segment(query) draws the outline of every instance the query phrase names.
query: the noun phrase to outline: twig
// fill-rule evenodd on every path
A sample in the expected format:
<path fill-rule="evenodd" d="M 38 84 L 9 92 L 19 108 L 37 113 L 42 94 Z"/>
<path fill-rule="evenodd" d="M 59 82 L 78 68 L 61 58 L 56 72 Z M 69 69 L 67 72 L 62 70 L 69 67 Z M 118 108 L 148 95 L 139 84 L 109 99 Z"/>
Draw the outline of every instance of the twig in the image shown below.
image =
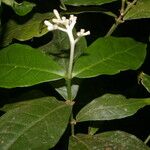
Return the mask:
<path fill-rule="evenodd" d="M 150 135 L 149 135 L 144 142 L 146 145 L 150 140 Z"/>
<path fill-rule="evenodd" d="M 106 37 L 110 36 L 116 29 L 118 26 L 120 24 L 124 22 L 124 18 L 123 20 L 124 17 L 127 13 L 135 4 L 138 0 L 134 0 L 133 2 L 127 2 L 127 6 L 125 9 L 126 0 L 122 0 L 122 6 L 121 4 L 120 14 L 118 18 L 114 20 L 116 21 L 115 22 L 105 36 Z"/>

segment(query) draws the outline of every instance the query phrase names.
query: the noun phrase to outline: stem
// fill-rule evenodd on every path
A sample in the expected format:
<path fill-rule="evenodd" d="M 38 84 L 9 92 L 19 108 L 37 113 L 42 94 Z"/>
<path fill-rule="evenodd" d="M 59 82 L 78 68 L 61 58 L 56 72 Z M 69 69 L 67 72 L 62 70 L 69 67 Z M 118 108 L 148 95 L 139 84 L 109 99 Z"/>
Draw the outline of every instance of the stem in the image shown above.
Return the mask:
<path fill-rule="evenodd" d="M 68 79 L 72 79 L 72 72 L 73 64 L 74 56 L 75 42 L 72 31 L 70 32 L 68 32 L 69 39 L 70 43 L 70 56 L 69 63 L 68 74 L 67 78 L 68 76 Z"/>
<path fill-rule="evenodd" d="M 70 43 L 70 53 L 69 64 L 67 73 L 67 77 L 66 81 L 67 89 L 68 100 L 71 101 L 72 101 L 72 92 L 71 87 L 72 75 L 72 71 L 73 65 L 74 55 L 75 43 L 73 35 L 72 30 L 68 30 L 68 33 L 67 31 Z"/>
<path fill-rule="evenodd" d="M 72 101 L 72 96 L 71 83 L 71 79 L 66 79 L 67 93 L 67 94 L 68 99 L 66 100 Z"/>
<path fill-rule="evenodd" d="M 134 0 L 131 4 L 130 2 L 124 12 L 124 17 L 126 14 L 133 6 L 138 0 Z"/>
<path fill-rule="evenodd" d="M 72 95 L 71 83 L 72 81 L 72 72 L 74 57 L 74 53 L 75 47 L 76 41 L 75 43 L 74 37 L 72 31 L 73 30 L 68 30 L 68 35 L 70 43 L 70 55 L 68 69 L 67 73 L 67 77 L 66 81 L 67 89 L 68 101 L 73 102 Z M 73 113 L 72 111 L 70 120 L 71 130 L 71 134 L 72 136 L 76 135 L 74 133 L 74 128 L 75 122 L 73 117 Z"/>
<path fill-rule="evenodd" d="M 123 14 L 125 9 L 126 0 L 122 0 L 121 11 L 120 9 L 120 14 Z"/>
<path fill-rule="evenodd" d="M 66 79 L 67 93 L 68 99 L 67 99 L 71 105 L 75 104 L 74 103 L 72 97 L 71 83 L 71 79 Z M 74 124 L 75 126 L 74 122 L 73 113 L 72 111 L 70 119 L 71 131 L 71 135 L 74 136 Z M 70 102 L 71 102 L 72 103 L 70 103 Z"/>
<path fill-rule="evenodd" d="M 116 29 L 120 23 L 120 18 L 118 18 L 114 24 L 112 26 L 105 36 L 106 37 L 110 36 Z"/>
<path fill-rule="evenodd" d="M 67 95 L 68 99 L 67 99 L 72 106 L 74 103 L 72 97 L 71 83 L 71 79 L 66 79 L 67 93 Z M 75 126 L 74 122 L 73 113 L 72 111 L 70 119 L 71 131 L 71 135 L 74 136 L 74 124 Z"/>
<path fill-rule="evenodd" d="M 75 123 L 74 122 L 73 114 L 71 114 L 71 135 L 74 136 L 75 135 L 74 128 Z"/>
<path fill-rule="evenodd" d="M 119 17 L 117 18 L 115 22 L 112 26 L 108 32 L 105 36 L 106 37 L 110 36 L 116 29 L 118 26 L 120 24 L 124 22 L 123 19 L 124 17 L 127 13 L 133 6 L 137 1 L 138 0 L 134 0 L 132 3 L 128 3 L 127 7 L 125 9 L 125 6 L 126 0 L 122 0 L 122 4 Z"/>
<path fill-rule="evenodd" d="M 149 135 L 144 142 L 146 145 L 150 140 L 150 135 Z"/>

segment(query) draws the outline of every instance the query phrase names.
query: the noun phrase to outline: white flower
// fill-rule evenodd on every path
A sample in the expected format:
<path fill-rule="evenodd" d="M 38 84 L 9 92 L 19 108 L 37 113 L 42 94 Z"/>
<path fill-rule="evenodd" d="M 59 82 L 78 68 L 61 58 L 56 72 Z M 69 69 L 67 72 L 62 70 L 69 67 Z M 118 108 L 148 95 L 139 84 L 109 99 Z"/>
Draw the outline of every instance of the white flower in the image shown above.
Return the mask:
<path fill-rule="evenodd" d="M 77 17 L 73 15 L 70 15 L 69 21 L 69 25 L 71 29 L 73 29 L 76 23 Z"/>
<path fill-rule="evenodd" d="M 73 35 L 73 29 L 76 23 L 77 17 L 73 15 L 70 15 L 69 19 L 68 20 L 65 16 L 61 17 L 59 13 L 55 8 L 53 11 L 53 12 L 56 18 L 53 18 L 52 20 L 52 24 L 50 21 L 46 20 L 45 19 L 44 24 L 48 27 L 46 28 L 50 31 L 55 30 L 57 29 L 67 33 L 69 35 Z M 83 30 L 82 28 L 79 33 L 78 31 L 77 34 L 78 38 L 73 42 L 77 42 L 79 38 L 79 37 L 86 36 L 90 34 L 90 31 L 85 32 L 84 28 Z M 71 38 L 74 39 L 74 38 L 75 37 Z"/>
<path fill-rule="evenodd" d="M 57 29 L 57 27 L 58 26 L 54 25 L 47 20 L 45 20 L 44 23 L 47 27 L 48 30 L 51 31 Z"/>
<path fill-rule="evenodd" d="M 57 10 L 55 8 L 53 11 L 54 15 L 55 13 L 56 18 L 61 20 L 60 16 Z"/>
<path fill-rule="evenodd" d="M 77 32 L 77 36 L 80 37 L 90 35 L 90 31 L 86 31 L 85 33 L 85 29 L 81 29 L 80 32 Z"/>

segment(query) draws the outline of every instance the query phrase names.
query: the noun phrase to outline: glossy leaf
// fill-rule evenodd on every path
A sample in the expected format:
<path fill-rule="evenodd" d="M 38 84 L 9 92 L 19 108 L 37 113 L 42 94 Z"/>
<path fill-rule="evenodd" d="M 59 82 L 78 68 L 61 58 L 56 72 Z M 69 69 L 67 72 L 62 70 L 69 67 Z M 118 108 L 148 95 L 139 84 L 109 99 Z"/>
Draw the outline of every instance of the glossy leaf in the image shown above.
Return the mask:
<path fill-rule="evenodd" d="M 18 44 L 14 44 L 7 47 L 0 51 L 0 87 L 10 88 L 17 87 L 31 86 L 32 85 L 48 81 L 58 80 L 58 79 L 62 78 L 63 74 L 64 74 L 61 67 L 54 61 L 47 56 L 42 53 L 37 49 L 34 49 L 29 46 L 25 45 Z"/>
<path fill-rule="evenodd" d="M 113 2 L 117 0 L 93 0 L 95 1 L 91 0 L 63 0 L 64 4 L 77 6 L 84 5 L 100 5 Z"/>
<path fill-rule="evenodd" d="M 146 52 L 146 44 L 141 43 L 129 38 L 124 38 L 109 37 L 105 38 L 100 38 L 98 39 L 92 44 L 87 48 L 86 53 L 82 56 L 76 61 L 74 66 L 73 75 L 74 77 L 85 78 L 93 77 L 104 74 L 108 75 L 112 75 L 120 72 L 126 70 L 130 69 L 135 70 L 140 67 L 143 62 L 145 58 Z"/>
<path fill-rule="evenodd" d="M 43 21 L 48 18 L 52 18 L 52 14 L 50 13 L 41 14 L 37 13 L 31 19 L 24 23 L 16 22 L 15 20 L 11 20 L 6 24 L 5 29 L 6 29 L 4 33 L 1 45 L 3 46 L 7 46 L 8 45 L 12 42 L 13 39 L 16 39 L 20 41 L 25 41 L 33 38 L 34 37 L 40 37 L 48 32 L 48 31 L 45 25 L 44 27 L 44 23 Z"/>
<path fill-rule="evenodd" d="M 12 8 L 15 12 L 17 14 L 21 16 L 23 16 L 29 13 L 33 8 L 34 6 L 35 8 L 35 4 L 27 1 L 23 1 L 22 3 L 18 3 L 14 0 L 2 0 L 2 2 L 11 7 L 12 7 Z"/>
<path fill-rule="evenodd" d="M 113 131 L 109 132 L 106 132 L 92 136 L 90 135 L 81 134 L 77 134 L 76 136 L 70 138 L 69 145 L 69 150 L 150 150 L 150 148 L 144 144 L 141 140 L 136 137 L 135 136 L 125 132 L 119 131 Z"/>
<path fill-rule="evenodd" d="M 50 97 L 44 97 L 46 98 L 37 99 L 30 101 L 26 101 L 24 105 L 21 105 L 9 111 L 0 118 L 0 149 L 2 150 L 11 149 L 20 150 L 35 149 L 46 150 L 55 146 L 66 129 L 67 127 L 71 111 L 71 106 L 67 105 L 63 102 L 58 101 L 54 98 Z"/>
<path fill-rule="evenodd" d="M 147 90 L 150 94 L 150 76 L 144 73 L 141 73 L 139 77 L 140 80 L 142 84 Z"/>
<path fill-rule="evenodd" d="M 124 19 L 127 20 L 137 19 L 146 18 L 150 18 L 150 1 L 148 0 L 138 0 L 135 6 L 132 7 L 125 16 Z"/>
<path fill-rule="evenodd" d="M 150 105 L 150 98 L 143 98 L 139 99 L 135 98 L 126 99 L 125 97 L 121 95 L 106 94 L 101 97 L 95 99 L 88 104 L 83 108 L 80 111 L 77 115 L 76 120 L 77 118 L 77 122 L 88 121 L 95 120 L 93 121 L 100 120 L 108 120 L 119 119 L 124 118 L 130 116 L 134 114 L 140 109 L 147 105 Z"/>

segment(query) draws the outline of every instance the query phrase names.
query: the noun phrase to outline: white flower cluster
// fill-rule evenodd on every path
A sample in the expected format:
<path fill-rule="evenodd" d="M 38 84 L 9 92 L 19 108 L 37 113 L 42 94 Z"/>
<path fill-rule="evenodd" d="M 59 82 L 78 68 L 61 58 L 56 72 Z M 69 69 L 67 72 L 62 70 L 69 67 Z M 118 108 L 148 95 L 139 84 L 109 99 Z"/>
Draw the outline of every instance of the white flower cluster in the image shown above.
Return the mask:
<path fill-rule="evenodd" d="M 73 29 L 76 23 L 77 17 L 73 15 L 70 15 L 70 17 L 68 20 L 67 18 L 63 16 L 64 17 L 60 17 L 60 15 L 56 9 L 54 9 L 53 12 L 56 18 L 53 18 L 52 20 L 52 24 L 50 21 L 46 20 L 45 19 L 44 24 L 48 27 L 46 28 L 50 31 L 54 30 L 58 30 L 57 29 L 67 33 L 69 35 L 74 35 L 72 34 L 73 30 Z M 77 34 L 78 38 L 75 40 L 73 41 L 77 42 L 80 37 L 86 36 L 90 34 L 90 31 L 85 32 L 84 28 L 83 30 L 82 28 L 79 33 L 78 31 Z"/>

